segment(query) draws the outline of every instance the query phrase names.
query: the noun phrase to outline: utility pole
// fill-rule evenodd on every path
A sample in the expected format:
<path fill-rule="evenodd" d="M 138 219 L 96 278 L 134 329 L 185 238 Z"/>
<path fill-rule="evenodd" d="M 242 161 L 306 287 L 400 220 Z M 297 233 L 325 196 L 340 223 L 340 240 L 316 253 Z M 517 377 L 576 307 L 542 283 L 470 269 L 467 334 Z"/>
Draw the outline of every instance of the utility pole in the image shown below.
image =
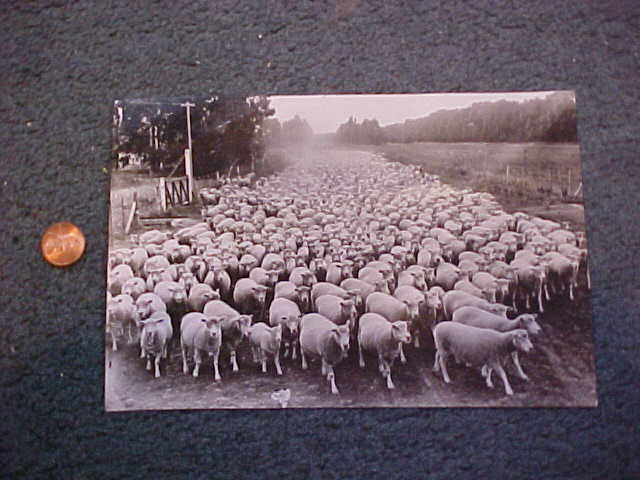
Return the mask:
<path fill-rule="evenodd" d="M 179 105 L 186 107 L 188 142 L 188 150 L 185 154 L 185 171 L 187 176 L 188 182 L 188 186 L 189 202 L 192 202 L 193 198 L 193 192 L 194 188 L 193 175 L 192 152 L 191 124 L 190 115 L 190 108 L 196 105 L 187 101 L 187 102 Z"/>

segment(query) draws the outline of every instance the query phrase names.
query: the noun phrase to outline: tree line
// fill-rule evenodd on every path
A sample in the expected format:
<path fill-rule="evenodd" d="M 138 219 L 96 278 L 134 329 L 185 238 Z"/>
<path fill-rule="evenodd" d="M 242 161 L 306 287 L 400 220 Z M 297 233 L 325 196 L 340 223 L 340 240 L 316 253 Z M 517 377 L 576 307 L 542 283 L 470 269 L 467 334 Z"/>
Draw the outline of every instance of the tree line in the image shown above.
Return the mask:
<path fill-rule="evenodd" d="M 367 144 L 429 142 L 577 142 L 577 127 L 575 101 L 572 92 L 555 92 L 543 98 L 532 99 L 521 102 L 502 100 L 494 102 L 478 102 L 466 108 L 453 110 L 439 110 L 425 117 L 381 127 L 376 119 L 367 119 L 359 123 L 353 116 L 340 126 L 336 133 L 336 142 L 344 144 Z"/>

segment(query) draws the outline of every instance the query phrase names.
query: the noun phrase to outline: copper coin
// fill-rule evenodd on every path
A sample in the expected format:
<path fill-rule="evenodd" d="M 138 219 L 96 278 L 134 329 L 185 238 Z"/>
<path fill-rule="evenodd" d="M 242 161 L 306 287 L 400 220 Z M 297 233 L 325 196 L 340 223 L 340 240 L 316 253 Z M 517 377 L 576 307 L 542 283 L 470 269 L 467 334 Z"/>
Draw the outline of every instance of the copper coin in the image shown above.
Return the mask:
<path fill-rule="evenodd" d="M 51 225 L 44 233 L 41 240 L 41 250 L 44 257 L 49 263 L 55 266 L 68 266 L 76 262 L 83 254 L 85 247 L 85 238 L 82 232 L 76 225 L 66 222 L 62 222 Z"/>

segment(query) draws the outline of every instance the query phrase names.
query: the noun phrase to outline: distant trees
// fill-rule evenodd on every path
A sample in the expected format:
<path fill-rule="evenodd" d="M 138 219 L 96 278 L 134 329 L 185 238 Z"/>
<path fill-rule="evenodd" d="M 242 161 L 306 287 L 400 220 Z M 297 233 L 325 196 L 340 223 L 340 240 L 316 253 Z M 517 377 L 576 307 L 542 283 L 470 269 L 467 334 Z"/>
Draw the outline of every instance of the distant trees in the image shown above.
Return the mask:
<path fill-rule="evenodd" d="M 264 123 L 265 135 L 269 144 L 278 146 L 289 145 L 294 145 L 306 143 L 312 140 L 314 133 L 307 121 L 297 115 L 289 120 L 285 121 L 281 124 L 277 119 L 269 119 Z"/>
<path fill-rule="evenodd" d="M 423 118 L 409 119 L 402 123 L 381 127 L 376 120 L 365 120 L 360 124 L 352 117 L 337 129 L 337 142 L 349 144 L 377 144 L 385 142 L 405 143 L 412 142 L 527 142 L 536 141 L 559 142 L 577 142 L 577 133 L 575 100 L 572 92 L 555 92 L 542 99 L 534 99 L 521 102 L 502 100 L 495 102 L 480 102 L 463 109 L 437 111 Z"/>
<path fill-rule="evenodd" d="M 336 133 L 336 139 L 339 143 L 354 144 L 379 144 L 385 142 L 386 136 L 383 130 L 380 126 L 377 120 L 373 119 L 372 120 L 366 119 L 359 125 L 353 116 L 345 123 L 340 125 Z"/>

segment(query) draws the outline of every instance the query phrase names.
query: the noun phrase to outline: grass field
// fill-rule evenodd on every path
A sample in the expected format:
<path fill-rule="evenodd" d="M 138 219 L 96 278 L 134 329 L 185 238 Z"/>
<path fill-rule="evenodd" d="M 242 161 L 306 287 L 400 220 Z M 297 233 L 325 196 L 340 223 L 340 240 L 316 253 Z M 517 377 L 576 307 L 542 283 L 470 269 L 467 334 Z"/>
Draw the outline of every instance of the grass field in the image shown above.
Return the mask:
<path fill-rule="evenodd" d="M 581 202 L 581 194 L 573 196 L 581 182 L 581 169 L 578 144 L 551 144 L 535 143 L 513 144 L 469 143 L 413 143 L 409 144 L 386 144 L 372 148 L 385 156 L 388 160 L 421 165 L 427 172 L 438 175 L 445 182 L 459 188 L 466 188 L 493 193 L 506 209 L 515 204 L 521 207 L 532 207 L 570 200 L 576 202 Z"/>

